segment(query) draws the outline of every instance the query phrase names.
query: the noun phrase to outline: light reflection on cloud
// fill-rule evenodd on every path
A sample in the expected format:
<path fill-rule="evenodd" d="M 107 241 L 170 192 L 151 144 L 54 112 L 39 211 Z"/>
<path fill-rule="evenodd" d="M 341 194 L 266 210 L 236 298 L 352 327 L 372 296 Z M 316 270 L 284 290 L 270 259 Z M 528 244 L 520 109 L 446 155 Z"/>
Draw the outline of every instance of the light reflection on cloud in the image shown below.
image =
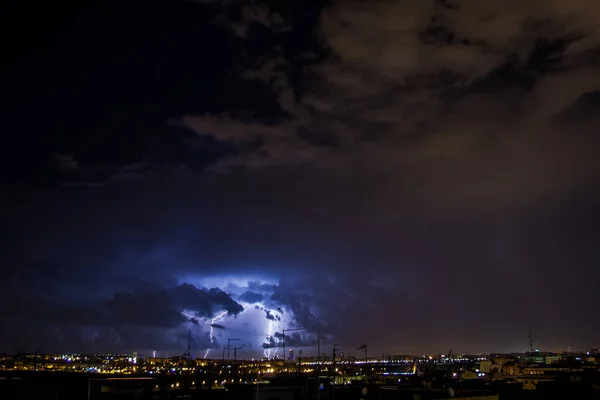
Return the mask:
<path fill-rule="evenodd" d="M 251 290 L 254 286 L 263 285 L 279 285 L 279 279 L 268 277 L 261 275 L 241 275 L 223 274 L 225 275 L 204 276 L 190 275 L 186 275 L 179 277 L 179 284 L 186 283 L 190 283 L 200 288 L 213 288 L 217 287 L 231 295 L 240 295 L 246 291 Z"/>
<path fill-rule="evenodd" d="M 275 336 L 285 329 L 296 327 L 294 315 L 288 307 L 278 304 L 270 300 L 273 290 L 280 282 L 276 279 L 253 275 L 235 276 L 229 274 L 217 276 L 184 276 L 180 278 L 180 283 L 190 283 L 200 288 L 211 288 L 216 287 L 226 292 L 242 305 L 244 310 L 237 315 L 230 315 L 221 311 L 211 318 L 198 318 L 193 310 L 186 310 L 181 313 L 189 320 L 195 318 L 200 323 L 196 324 L 189 324 L 192 331 L 196 335 L 204 335 L 208 333 L 211 340 L 211 348 L 203 349 L 196 349 L 206 358 L 221 358 L 223 349 L 226 345 L 229 338 L 240 339 L 231 345 L 242 348 L 237 351 L 238 357 L 271 357 L 280 356 L 281 351 L 277 347 L 281 344 L 281 340 Z M 255 292 L 264 296 L 265 300 L 251 302 L 241 300 L 241 295 L 249 291 Z M 270 348 L 275 342 L 276 348 Z"/>

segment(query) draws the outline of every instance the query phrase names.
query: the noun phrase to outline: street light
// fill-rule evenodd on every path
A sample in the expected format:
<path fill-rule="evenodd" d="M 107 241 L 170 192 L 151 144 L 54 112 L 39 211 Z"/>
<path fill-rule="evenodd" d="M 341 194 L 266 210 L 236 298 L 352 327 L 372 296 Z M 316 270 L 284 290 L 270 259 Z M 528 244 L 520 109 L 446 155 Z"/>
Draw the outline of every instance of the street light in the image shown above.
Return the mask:
<path fill-rule="evenodd" d="M 286 332 L 298 331 L 302 331 L 304 329 L 300 328 L 295 328 L 293 329 L 283 329 L 283 349 L 284 365 L 285 365 L 287 360 L 286 357 L 286 347 L 285 342 L 286 336 Z"/>

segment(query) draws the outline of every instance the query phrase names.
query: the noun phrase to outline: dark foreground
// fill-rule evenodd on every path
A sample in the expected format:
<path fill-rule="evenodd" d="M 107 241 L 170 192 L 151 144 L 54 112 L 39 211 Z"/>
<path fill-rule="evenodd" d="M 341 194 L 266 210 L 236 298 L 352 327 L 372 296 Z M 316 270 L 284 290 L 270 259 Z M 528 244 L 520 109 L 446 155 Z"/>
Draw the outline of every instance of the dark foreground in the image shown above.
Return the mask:
<path fill-rule="evenodd" d="M 411 386 L 386 386 L 358 383 L 353 386 L 339 387 L 334 388 L 323 381 L 319 381 L 315 378 L 272 379 L 270 384 L 231 385 L 223 389 L 212 389 L 202 385 L 191 376 L 121 377 L 54 372 L 0 372 L 0 399 L 14 400 L 69 400 L 73 399 L 108 400 L 193 399 L 214 400 L 355 400 L 431 400 L 452 398 L 462 398 L 476 400 L 537 399 L 600 399 L 600 389 L 591 385 L 554 383 L 539 387 L 534 391 L 523 390 L 521 385 L 497 383 L 466 386 L 456 384 L 452 391 L 441 388 L 425 389 L 417 382 Z"/>

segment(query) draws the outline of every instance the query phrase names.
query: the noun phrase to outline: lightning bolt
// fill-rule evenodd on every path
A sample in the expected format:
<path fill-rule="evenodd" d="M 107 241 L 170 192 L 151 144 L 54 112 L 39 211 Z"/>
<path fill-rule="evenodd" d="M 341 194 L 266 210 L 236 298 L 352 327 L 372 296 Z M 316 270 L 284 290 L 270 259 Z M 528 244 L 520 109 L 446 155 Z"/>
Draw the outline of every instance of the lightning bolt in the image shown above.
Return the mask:
<path fill-rule="evenodd" d="M 269 330 L 267 335 L 267 339 L 270 339 L 272 336 L 272 331 L 273 321 L 269 321 Z M 270 359 L 270 353 L 271 349 L 270 348 L 266 348 L 265 350 L 264 348 L 264 356 L 268 359 Z"/>
<path fill-rule="evenodd" d="M 243 314 L 250 309 L 252 305 L 250 304 L 245 304 L 247 305 L 243 305 L 243 311 L 238 314 L 238 315 L 242 315 Z"/>
<path fill-rule="evenodd" d="M 214 329 L 213 324 L 214 324 L 224 318 L 228 311 L 224 311 L 216 315 L 212 320 L 211 320 L 209 333 L 211 342 L 214 346 L 215 342 L 214 333 Z M 210 348 L 206 350 L 204 357 L 204 359 L 207 359 L 210 351 Z"/>
<path fill-rule="evenodd" d="M 276 357 L 279 350 L 279 346 L 277 345 L 275 348 L 273 355 L 273 359 L 274 358 Z M 279 322 L 277 322 L 276 325 L 276 331 L 279 331 L 281 327 Z M 284 355 L 283 354 L 285 360 L 285 353 Z"/>
<path fill-rule="evenodd" d="M 211 342 L 214 346 L 215 340 L 213 336 L 214 332 L 214 328 L 212 325 L 220 321 L 226 316 L 227 312 L 228 311 L 223 311 L 212 319 L 210 323 L 211 324 L 209 333 Z M 251 306 L 252 305 L 248 304 L 243 306 L 243 311 L 238 314 L 239 315 L 243 314 L 244 313 L 250 309 Z M 205 354 L 204 359 L 207 359 L 210 351 L 210 349 L 211 348 L 207 349 Z"/>

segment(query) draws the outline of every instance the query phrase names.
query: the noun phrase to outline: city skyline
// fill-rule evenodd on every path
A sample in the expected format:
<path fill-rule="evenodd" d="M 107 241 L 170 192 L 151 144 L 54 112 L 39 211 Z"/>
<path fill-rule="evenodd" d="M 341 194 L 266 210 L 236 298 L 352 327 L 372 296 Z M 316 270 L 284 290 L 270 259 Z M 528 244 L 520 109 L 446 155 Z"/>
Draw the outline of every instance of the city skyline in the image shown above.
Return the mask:
<path fill-rule="evenodd" d="M 49 353 L 38 351 L 34 352 L 0 353 L 2 359 L 26 357 L 51 361 L 68 362 L 88 360 L 95 358 L 110 360 L 127 360 L 133 367 L 136 363 L 150 360 L 195 361 L 202 364 L 213 363 L 220 365 L 224 363 L 246 362 L 277 363 L 282 366 L 291 365 L 298 362 L 310 364 L 317 362 L 332 364 L 333 360 L 333 353 L 335 348 L 335 360 L 356 364 L 371 363 L 414 363 L 459 363 L 486 360 L 491 358 L 513 360 L 520 360 L 524 363 L 551 363 L 555 361 L 572 360 L 596 366 L 599 353 L 597 346 L 581 351 L 571 349 L 557 352 L 540 350 L 511 352 L 460 353 L 450 350 L 444 353 L 408 354 L 365 354 L 362 348 L 357 348 L 352 351 L 346 351 L 337 344 L 330 347 L 322 346 L 316 347 L 310 351 L 311 347 L 296 347 L 296 350 L 309 349 L 295 354 L 293 349 L 289 349 L 288 356 L 284 363 L 280 353 L 272 354 L 268 357 L 264 356 L 253 357 L 244 352 L 233 352 L 241 348 L 234 346 L 225 346 L 220 353 L 214 352 L 210 353 L 211 357 L 206 357 L 205 350 L 200 350 L 197 355 L 192 352 L 188 353 L 161 351 L 154 350 L 148 353 L 132 352 L 109 352 L 79 353 L 75 352 Z"/>
<path fill-rule="evenodd" d="M 8 72 L 1 77 L 6 103 L 0 110 L 4 140 L 0 150 L 0 282 L 0 351 L 186 351 L 189 331 L 193 334 L 193 348 L 220 353 L 228 338 L 240 339 L 236 346 L 258 354 L 280 346 L 282 331 L 290 329 L 287 345 L 314 344 L 317 337 L 328 337 L 352 350 L 366 343 L 373 353 L 407 354 L 528 350 L 530 330 L 536 347 L 545 350 L 587 349 L 600 343 L 600 321 L 593 313 L 600 301 L 600 165 L 598 161 L 600 109 L 600 6 L 586 0 L 539 0 L 492 2 L 461 0 L 212 1 L 126 2 L 111 0 L 96 4 L 17 5 L 2 13 Z"/>
<path fill-rule="evenodd" d="M 596 398 L 599 366 L 598 348 L 591 349 L 591 353 L 566 353 L 562 354 L 537 352 L 525 354 L 451 355 L 410 356 L 398 355 L 367 357 L 366 347 L 361 346 L 355 350 L 365 350 L 365 358 L 346 357 L 334 350 L 335 357 L 302 357 L 287 361 L 259 359 L 244 360 L 223 358 L 215 360 L 195 359 L 188 357 L 143 357 L 138 354 L 21 354 L 13 355 L 0 354 L 0 372 L 4 386 L 15 392 L 24 391 L 30 382 L 34 381 L 45 383 L 41 392 L 87 392 L 88 397 L 99 398 L 98 393 L 110 392 L 146 394 L 149 399 L 158 394 L 163 398 L 191 397 L 194 393 L 204 397 L 210 394 L 232 399 L 243 398 L 269 397 L 271 393 L 297 393 L 302 398 L 348 398 L 355 398 L 359 394 L 377 397 L 400 393 L 437 398 L 469 398 L 495 400 L 502 398 L 529 398 L 534 395 L 540 398 L 554 398 L 558 392 L 573 394 L 576 390 L 579 396 Z M 236 394 L 229 396 L 231 390 Z"/>

